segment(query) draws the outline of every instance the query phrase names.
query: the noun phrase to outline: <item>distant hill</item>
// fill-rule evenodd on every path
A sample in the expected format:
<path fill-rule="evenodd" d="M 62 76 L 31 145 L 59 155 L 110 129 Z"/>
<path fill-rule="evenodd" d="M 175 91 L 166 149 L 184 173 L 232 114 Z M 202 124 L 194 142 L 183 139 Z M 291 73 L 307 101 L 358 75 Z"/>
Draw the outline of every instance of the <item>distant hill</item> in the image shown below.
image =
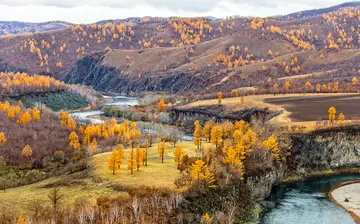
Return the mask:
<path fill-rule="evenodd" d="M 59 21 L 53 21 L 41 23 L 30 23 L 26 22 L 10 21 L 0 21 L 0 34 L 1 36 L 6 35 L 16 34 L 31 33 L 41 32 L 60 29 L 66 28 L 72 26 L 73 24 L 67 22 Z"/>
<path fill-rule="evenodd" d="M 308 10 L 292 13 L 286 16 L 286 17 L 289 16 L 296 19 L 297 18 L 311 18 L 315 17 L 320 16 L 325 13 L 327 13 L 343 9 L 344 8 L 360 8 L 360 3 L 359 1 L 356 1 L 352 2 L 348 2 L 341 4 L 325 8 L 316 9 Z M 284 15 L 283 18 L 285 17 Z"/>
<path fill-rule="evenodd" d="M 0 70 L 11 71 L 25 71 L 31 74 L 47 74 L 70 83 L 80 83 L 91 86 L 98 90 L 123 92 L 162 91 L 183 94 L 192 94 L 213 93 L 246 87 L 269 88 L 276 83 L 280 86 L 291 79 L 293 88 L 303 88 L 305 78 L 315 85 L 320 84 L 328 88 L 329 84 L 335 81 L 342 83 L 350 83 L 352 77 L 360 73 L 360 50 L 359 3 L 354 2 L 323 9 L 319 9 L 301 12 L 289 17 L 253 18 L 238 17 L 225 19 L 193 18 L 164 18 L 156 17 L 130 18 L 122 20 L 108 20 L 89 25 L 75 25 L 58 30 L 0 37 Z"/>

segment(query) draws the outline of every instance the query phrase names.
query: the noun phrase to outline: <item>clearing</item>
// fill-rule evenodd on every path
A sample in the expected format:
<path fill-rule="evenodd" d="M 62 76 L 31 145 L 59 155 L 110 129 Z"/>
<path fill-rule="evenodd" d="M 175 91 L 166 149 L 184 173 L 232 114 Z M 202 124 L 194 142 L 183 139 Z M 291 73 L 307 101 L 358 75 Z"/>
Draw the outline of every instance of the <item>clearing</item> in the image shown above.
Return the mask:
<path fill-rule="evenodd" d="M 0 192 L 0 209 L 5 208 L 10 208 L 18 212 L 26 211 L 29 206 L 32 202 L 37 201 L 46 206 L 51 206 L 47 196 L 53 187 L 60 187 L 60 191 L 64 196 L 63 206 L 71 204 L 78 198 L 83 197 L 87 199 L 92 203 L 96 203 L 96 199 L 103 196 L 107 196 L 112 197 L 124 193 L 123 191 L 118 191 L 113 188 L 113 185 L 119 185 L 129 187 L 137 187 L 143 185 L 158 187 L 167 187 L 173 190 L 185 190 L 186 188 L 177 189 L 174 183 L 175 178 L 181 175 L 177 169 L 177 165 L 173 159 L 174 148 L 172 143 L 166 143 L 166 148 L 167 154 L 164 159 L 164 163 L 161 162 L 157 154 L 157 144 L 155 143 L 149 150 L 149 155 L 148 166 L 141 167 L 139 172 L 135 168 L 133 176 L 126 166 L 126 160 L 121 169 L 116 171 L 116 175 L 112 175 L 112 171 L 107 168 L 107 162 L 110 152 L 98 154 L 93 156 L 91 163 L 94 167 L 93 173 L 88 177 L 82 178 L 80 173 L 64 176 L 51 178 L 32 184 L 14 188 L 7 189 L 5 193 Z M 178 144 L 190 155 L 195 155 L 196 146 L 191 142 L 179 142 Z M 211 143 L 204 143 L 205 147 L 210 147 Z M 127 158 L 127 151 L 124 157 Z"/>

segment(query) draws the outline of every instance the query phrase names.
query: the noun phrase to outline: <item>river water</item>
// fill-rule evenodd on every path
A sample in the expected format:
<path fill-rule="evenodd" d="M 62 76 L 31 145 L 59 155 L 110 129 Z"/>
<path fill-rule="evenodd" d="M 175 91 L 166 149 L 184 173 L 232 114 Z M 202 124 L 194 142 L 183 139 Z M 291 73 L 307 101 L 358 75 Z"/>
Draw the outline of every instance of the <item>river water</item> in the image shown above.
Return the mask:
<path fill-rule="evenodd" d="M 139 103 L 138 99 L 122 96 L 103 96 L 108 99 L 108 103 L 102 105 L 102 107 L 107 106 L 131 106 L 138 105 Z M 72 117 L 75 117 L 80 120 L 87 120 L 94 124 L 101 123 L 103 122 L 103 120 L 94 118 L 91 118 L 88 116 L 99 115 L 103 114 L 103 112 L 99 110 L 89 110 L 91 111 L 76 112 L 71 114 Z"/>
<path fill-rule="evenodd" d="M 349 214 L 343 209 L 332 202 L 328 196 L 329 191 L 343 182 L 360 179 L 360 174 L 341 174 L 339 175 L 313 178 L 295 183 L 291 184 L 282 184 L 273 188 L 268 200 L 274 202 L 276 206 L 264 215 L 263 223 L 268 224 L 287 224 L 291 223 L 302 224 L 354 224 L 355 222 Z"/>

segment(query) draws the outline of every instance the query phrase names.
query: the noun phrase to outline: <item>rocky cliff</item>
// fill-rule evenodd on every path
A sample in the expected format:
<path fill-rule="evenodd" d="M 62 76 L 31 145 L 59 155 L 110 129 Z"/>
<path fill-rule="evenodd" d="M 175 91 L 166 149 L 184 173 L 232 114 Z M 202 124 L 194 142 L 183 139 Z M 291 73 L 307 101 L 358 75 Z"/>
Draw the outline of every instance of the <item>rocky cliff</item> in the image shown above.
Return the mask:
<path fill-rule="evenodd" d="M 316 131 L 306 134 L 297 134 L 292 136 L 292 154 L 288 159 L 286 164 L 280 164 L 277 168 L 262 175 L 249 177 L 245 180 L 251 189 L 255 189 L 253 192 L 253 197 L 258 200 L 262 200 L 269 195 L 273 186 L 291 175 L 303 175 L 312 171 L 318 171 L 353 166 L 360 166 L 360 126 L 354 127 L 343 127 L 327 130 Z"/>
<path fill-rule="evenodd" d="M 202 107 L 182 108 L 173 108 L 170 113 L 170 118 L 173 125 L 184 126 L 182 127 L 193 126 L 194 120 L 199 120 L 201 124 L 204 124 L 206 121 L 211 120 L 219 122 L 228 121 L 235 122 L 241 120 L 248 122 L 255 118 L 260 120 L 263 122 L 267 121 L 279 114 L 279 111 L 272 111 L 265 109 L 262 110 L 257 108 L 253 108 L 245 110 L 235 111 L 228 111 L 227 107 L 221 104 L 217 105 L 207 106 Z"/>

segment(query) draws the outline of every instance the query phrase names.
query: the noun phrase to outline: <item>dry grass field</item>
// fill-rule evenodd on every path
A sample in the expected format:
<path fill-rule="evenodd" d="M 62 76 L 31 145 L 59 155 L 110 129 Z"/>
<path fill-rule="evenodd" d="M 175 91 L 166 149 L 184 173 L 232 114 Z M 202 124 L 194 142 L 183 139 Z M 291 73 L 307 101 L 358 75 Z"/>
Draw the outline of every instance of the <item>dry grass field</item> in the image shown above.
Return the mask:
<path fill-rule="evenodd" d="M 172 144 L 166 142 L 166 148 L 167 154 L 162 164 L 157 154 L 157 144 L 154 144 L 149 150 L 149 159 L 147 167 L 141 167 L 139 171 L 134 170 L 133 176 L 126 167 L 126 163 L 122 165 L 121 169 L 116 171 L 116 175 L 112 175 L 112 171 L 107 168 L 107 160 L 110 153 L 103 153 L 93 156 L 91 163 L 95 167 L 92 176 L 103 180 L 95 183 L 91 177 L 83 179 L 72 176 L 56 177 L 45 180 L 37 183 L 15 188 L 7 189 L 5 193 L 1 190 L 0 195 L 0 209 L 5 208 L 10 208 L 16 211 L 26 211 L 30 204 L 35 201 L 39 201 L 43 206 L 50 206 L 49 200 L 47 196 L 52 188 L 56 186 L 60 187 L 60 191 L 64 196 L 63 206 L 71 204 L 78 198 L 84 197 L 94 204 L 97 198 L 104 196 L 115 196 L 123 193 L 113 189 L 110 185 L 117 184 L 124 186 L 137 187 L 143 185 L 157 187 L 167 187 L 173 190 L 183 190 L 187 188 L 177 189 L 174 183 L 175 178 L 181 174 L 177 169 L 177 165 L 173 159 L 174 148 Z M 180 142 L 179 145 L 190 155 L 195 155 L 196 146 L 191 142 Z M 209 143 L 204 143 L 206 146 L 211 147 Z"/>
<path fill-rule="evenodd" d="M 116 171 L 116 175 L 112 175 L 112 171 L 107 168 L 107 160 L 111 152 L 99 154 L 94 156 L 92 161 L 95 168 L 94 175 L 105 178 L 113 183 L 117 183 L 126 186 L 139 186 L 144 185 L 158 187 L 167 187 L 171 189 L 177 189 L 173 182 L 181 174 L 177 169 L 177 165 L 174 161 L 173 153 L 175 149 L 171 143 L 166 143 L 166 150 L 167 154 L 164 159 L 164 163 L 162 163 L 158 156 L 157 151 L 157 144 L 155 143 L 149 150 L 148 166 L 141 167 L 139 171 L 134 170 L 134 174 L 131 174 L 130 170 L 128 170 L 126 164 L 122 165 L 121 169 Z M 188 155 L 196 155 L 196 146 L 191 142 L 182 142 L 178 143 L 184 150 Z M 211 147 L 209 143 L 205 143 L 205 146 Z M 127 151 L 126 156 L 127 158 Z"/>
<path fill-rule="evenodd" d="M 78 198 L 84 197 L 92 203 L 95 203 L 97 198 L 101 196 L 110 196 L 120 194 L 107 186 L 107 183 L 102 183 L 96 184 L 90 179 L 81 179 L 76 181 L 69 177 L 59 177 L 57 178 L 51 178 L 37 183 L 14 188 L 7 189 L 5 193 L 2 190 L 0 193 L 0 209 L 6 208 L 18 212 L 22 211 L 26 211 L 33 202 L 40 202 L 44 206 L 52 206 L 49 202 L 48 196 L 53 186 L 59 185 L 60 182 L 66 184 L 66 186 L 60 186 L 60 193 L 64 195 L 64 199 L 62 202 L 62 206 L 67 206 L 65 205 L 72 204 Z"/>

